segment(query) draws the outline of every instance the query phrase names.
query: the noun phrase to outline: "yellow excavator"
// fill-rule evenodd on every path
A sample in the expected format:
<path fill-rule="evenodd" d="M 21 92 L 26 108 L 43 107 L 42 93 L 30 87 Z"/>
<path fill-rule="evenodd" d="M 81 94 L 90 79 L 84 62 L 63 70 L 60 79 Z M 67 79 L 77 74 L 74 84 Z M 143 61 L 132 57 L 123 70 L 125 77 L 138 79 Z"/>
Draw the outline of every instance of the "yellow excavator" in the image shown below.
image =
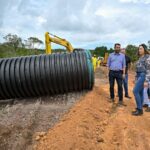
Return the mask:
<path fill-rule="evenodd" d="M 73 52 L 74 48 L 73 47 L 70 43 L 71 42 L 69 42 L 65 39 L 59 37 L 48 32 L 46 32 L 45 35 L 45 40 L 46 50 L 46 54 L 51 54 L 52 52 L 51 44 L 52 42 L 63 46 L 67 48 L 66 49 L 69 51 L 67 52 Z"/>
<path fill-rule="evenodd" d="M 109 53 L 105 53 L 104 58 L 101 63 L 102 66 L 106 66 L 107 65 L 107 61 L 109 56 Z"/>
<path fill-rule="evenodd" d="M 85 49 L 77 48 L 79 49 L 74 49 L 70 42 L 69 42 L 65 39 L 59 37 L 48 32 L 46 32 L 45 35 L 45 42 L 46 50 L 46 54 L 52 54 L 52 52 L 51 43 L 55 43 L 63 46 L 67 48 L 65 49 L 67 49 L 69 53 L 75 51 L 82 51 Z M 96 63 L 95 65 L 96 61 L 92 61 L 93 65 L 95 69 L 94 70 L 96 69 Z"/>

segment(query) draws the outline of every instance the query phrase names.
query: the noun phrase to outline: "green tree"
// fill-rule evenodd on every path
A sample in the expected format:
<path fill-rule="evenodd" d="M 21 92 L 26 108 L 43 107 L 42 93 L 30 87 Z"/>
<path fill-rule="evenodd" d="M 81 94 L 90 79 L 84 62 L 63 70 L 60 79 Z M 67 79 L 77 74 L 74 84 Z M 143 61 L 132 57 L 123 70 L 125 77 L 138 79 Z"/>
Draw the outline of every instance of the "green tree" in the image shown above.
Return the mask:
<path fill-rule="evenodd" d="M 128 45 L 126 48 L 126 52 L 129 57 L 130 57 L 133 62 L 135 62 L 138 58 L 137 54 L 138 48 L 137 46 L 133 45 Z"/>
<path fill-rule="evenodd" d="M 16 51 L 18 47 L 22 47 L 22 39 L 15 34 L 12 34 L 11 33 L 7 34 L 7 35 L 3 37 L 6 42 L 3 44 L 11 46 L 14 48 L 15 52 Z"/>
<path fill-rule="evenodd" d="M 43 41 L 39 39 L 36 37 L 29 37 L 27 41 L 28 41 L 28 42 L 31 47 L 30 48 L 32 47 L 32 49 L 35 49 L 35 44 L 39 44 L 37 45 L 43 44 Z"/>
<path fill-rule="evenodd" d="M 104 54 L 108 52 L 107 47 L 103 46 L 100 47 L 96 47 L 93 53 L 94 54 L 97 56 L 105 57 L 104 56 L 106 55 Z"/>
<path fill-rule="evenodd" d="M 114 52 L 114 49 L 110 48 L 108 52 L 109 54 Z"/>

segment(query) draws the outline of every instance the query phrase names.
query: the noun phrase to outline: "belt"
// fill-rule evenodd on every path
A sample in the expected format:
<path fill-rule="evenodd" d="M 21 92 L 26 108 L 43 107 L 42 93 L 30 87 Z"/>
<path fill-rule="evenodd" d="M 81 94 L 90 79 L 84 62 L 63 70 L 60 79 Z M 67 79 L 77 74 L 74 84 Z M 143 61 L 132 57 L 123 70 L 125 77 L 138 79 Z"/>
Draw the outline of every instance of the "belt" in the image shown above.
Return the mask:
<path fill-rule="evenodd" d="M 118 72 L 122 72 L 124 70 L 111 70 L 109 71 Z"/>
<path fill-rule="evenodd" d="M 146 74 L 146 72 L 136 72 L 138 74 L 142 74 L 140 73 Z"/>

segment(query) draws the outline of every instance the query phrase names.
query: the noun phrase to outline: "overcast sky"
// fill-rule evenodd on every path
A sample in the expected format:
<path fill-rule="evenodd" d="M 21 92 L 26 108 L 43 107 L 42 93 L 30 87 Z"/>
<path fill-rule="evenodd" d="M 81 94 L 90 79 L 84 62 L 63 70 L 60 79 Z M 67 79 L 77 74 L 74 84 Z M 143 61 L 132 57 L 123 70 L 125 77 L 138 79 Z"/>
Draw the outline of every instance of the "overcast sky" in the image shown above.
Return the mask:
<path fill-rule="evenodd" d="M 35 36 L 39 38 L 44 41 L 44 33 L 48 31 L 61 37 L 65 38 L 72 43 L 73 47 L 94 48 L 97 46 L 104 45 L 112 47 L 115 42 L 120 42 L 124 47 L 128 44 L 139 44 L 143 42 L 147 43 L 148 40 L 150 40 L 150 0 L 52 0 L 0 0 L 0 41 L 2 41 L 2 37 L 8 33 L 14 33 L 25 39 L 31 36 Z"/>

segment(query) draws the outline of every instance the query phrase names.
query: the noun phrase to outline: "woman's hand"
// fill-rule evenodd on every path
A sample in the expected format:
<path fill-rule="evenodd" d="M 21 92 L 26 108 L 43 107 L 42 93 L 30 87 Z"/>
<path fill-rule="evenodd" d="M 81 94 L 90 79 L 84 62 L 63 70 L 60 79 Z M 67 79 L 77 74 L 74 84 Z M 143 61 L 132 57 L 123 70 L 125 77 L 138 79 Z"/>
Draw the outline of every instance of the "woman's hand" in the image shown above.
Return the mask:
<path fill-rule="evenodd" d="M 148 82 L 144 82 L 144 87 L 148 87 Z"/>

